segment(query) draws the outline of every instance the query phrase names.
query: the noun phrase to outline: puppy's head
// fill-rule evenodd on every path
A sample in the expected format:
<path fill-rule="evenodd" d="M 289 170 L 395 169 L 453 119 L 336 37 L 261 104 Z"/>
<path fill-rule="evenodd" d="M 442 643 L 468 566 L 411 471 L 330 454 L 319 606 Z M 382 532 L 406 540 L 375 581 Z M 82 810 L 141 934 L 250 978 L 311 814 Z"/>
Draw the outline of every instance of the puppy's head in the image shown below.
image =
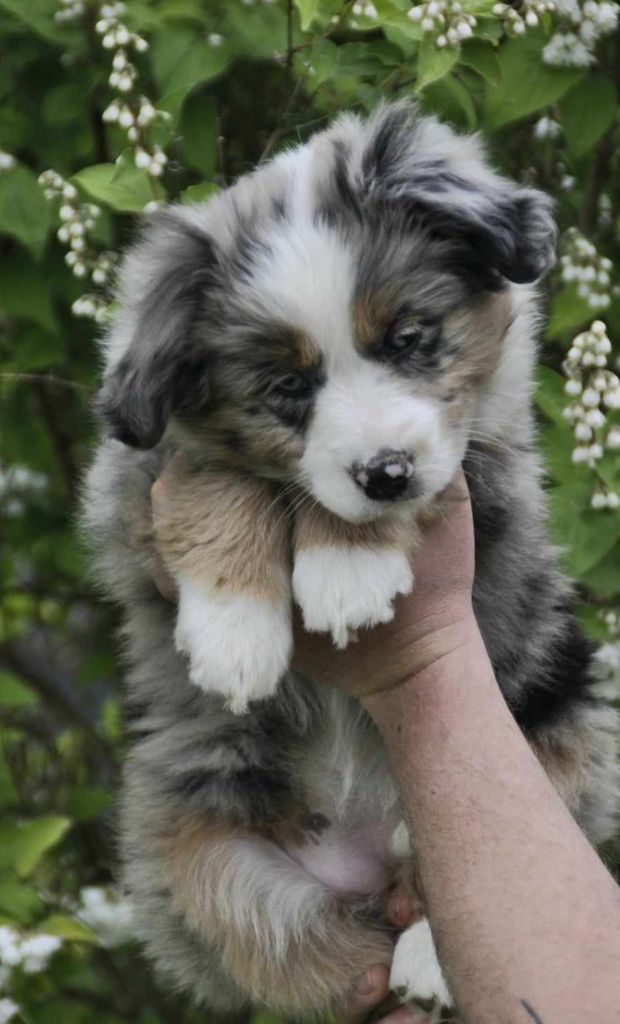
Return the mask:
<path fill-rule="evenodd" d="M 433 119 L 418 117 L 407 103 L 384 107 L 365 123 L 348 115 L 306 145 L 287 152 L 199 208 L 174 208 L 156 217 L 121 271 L 121 311 L 108 340 L 108 371 L 99 406 L 115 437 L 138 448 L 155 446 L 168 426 L 209 458 L 219 458 L 280 480 L 300 484 L 332 512 L 353 522 L 378 517 L 400 500 L 425 502 L 447 485 L 464 455 L 478 399 L 489 389 L 514 312 L 514 284 L 535 282 L 553 263 L 555 234 L 548 198 L 499 177 L 486 165 L 476 139 L 459 137 Z"/>

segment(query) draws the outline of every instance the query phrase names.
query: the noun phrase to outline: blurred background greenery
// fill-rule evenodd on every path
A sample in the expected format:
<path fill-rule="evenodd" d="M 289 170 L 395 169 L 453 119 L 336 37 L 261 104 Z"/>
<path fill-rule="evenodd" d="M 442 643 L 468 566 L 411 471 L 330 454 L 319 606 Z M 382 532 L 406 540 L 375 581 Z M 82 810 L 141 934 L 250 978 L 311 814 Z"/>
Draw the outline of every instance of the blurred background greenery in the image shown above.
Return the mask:
<path fill-rule="evenodd" d="M 513 5 L 476 0 L 342 2 L 336 0 L 130 0 L 124 5 L 93 0 L 0 0 L 0 698 L 0 1024 L 12 1019 L 29 1024 L 189 1024 L 206 1016 L 157 985 L 131 941 L 131 908 L 114 887 L 114 804 L 123 745 L 114 610 L 101 604 L 88 577 L 88 559 L 76 531 L 76 497 L 94 436 L 90 405 L 98 377 L 97 332 L 108 314 L 114 265 L 140 214 L 167 200 L 197 202 L 285 145 L 306 137 L 343 108 L 370 109 L 383 97 L 409 96 L 459 129 L 482 131 L 498 166 L 514 178 L 546 188 L 557 200 L 562 258 L 544 288 L 548 318 L 535 393 L 549 489 L 552 532 L 578 585 L 581 617 L 589 633 L 601 642 L 601 672 L 609 696 L 617 697 L 620 662 L 618 599 L 620 592 L 620 385 L 617 377 L 620 335 L 620 178 L 618 6 L 606 0 L 521 0 Z"/>

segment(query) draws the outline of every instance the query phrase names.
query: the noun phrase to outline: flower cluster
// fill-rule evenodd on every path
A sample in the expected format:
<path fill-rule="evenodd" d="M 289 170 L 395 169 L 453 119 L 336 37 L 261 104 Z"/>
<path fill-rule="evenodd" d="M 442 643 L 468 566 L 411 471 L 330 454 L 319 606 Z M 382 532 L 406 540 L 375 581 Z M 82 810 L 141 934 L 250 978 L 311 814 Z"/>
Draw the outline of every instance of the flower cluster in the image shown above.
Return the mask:
<path fill-rule="evenodd" d="M 60 23 L 73 21 L 79 19 L 85 14 L 86 6 L 84 0 L 60 0 L 61 8 L 54 15 L 56 21 Z"/>
<path fill-rule="evenodd" d="M 506 31 L 517 36 L 522 35 L 530 28 L 536 27 L 539 23 L 541 17 L 546 13 L 555 10 L 556 6 L 555 0 L 523 0 L 523 3 L 519 4 L 518 8 L 507 3 L 499 2 L 492 7 L 493 14 L 502 20 Z"/>
<path fill-rule="evenodd" d="M 563 281 L 568 284 L 575 283 L 580 297 L 586 300 L 589 306 L 594 309 L 603 309 L 608 307 L 611 301 L 610 274 L 613 265 L 611 260 L 599 255 L 594 245 L 585 238 L 577 228 L 570 228 L 565 237 L 565 252 L 560 259 L 561 275 Z"/>
<path fill-rule="evenodd" d="M 477 20 L 475 16 L 464 11 L 460 0 L 428 0 L 428 2 L 412 7 L 408 12 L 408 17 L 414 22 L 420 22 L 424 33 L 436 33 L 436 44 L 440 49 L 449 46 L 456 46 L 472 36 Z"/>
<path fill-rule="evenodd" d="M 82 887 L 80 894 L 80 905 L 75 916 L 94 931 L 104 946 L 111 949 L 124 944 L 135 937 L 132 906 L 129 900 L 109 890 L 94 886 Z"/>
<path fill-rule="evenodd" d="M 69 247 L 65 260 L 75 276 L 81 279 L 89 278 L 96 285 L 102 287 L 109 283 L 117 260 L 116 254 L 108 251 L 100 252 L 93 246 L 89 236 L 95 226 L 101 211 L 95 204 L 82 202 L 79 198 L 77 189 L 54 170 L 47 170 L 40 176 L 39 182 L 47 199 L 59 202 L 59 217 L 62 223 L 56 235 L 61 242 Z M 86 316 L 101 322 L 107 316 L 108 303 L 102 295 L 83 295 L 73 303 L 72 310 L 76 316 Z"/>
<path fill-rule="evenodd" d="M 119 94 L 105 109 L 102 116 L 107 123 L 115 123 L 126 132 L 128 140 L 135 145 L 134 158 L 137 167 L 144 169 L 153 177 L 160 177 L 165 169 L 167 157 L 161 146 L 150 142 L 148 130 L 155 121 L 170 118 L 166 112 L 158 111 L 146 96 L 135 94 L 138 72 L 129 52 L 144 53 L 148 48 L 148 42 L 140 35 L 131 31 L 121 19 L 126 6 L 119 2 L 101 4 L 95 30 L 101 38 L 102 48 L 113 52 L 112 67 L 108 81 L 110 86 Z"/>
<path fill-rule="evenodd" d="M 44 933 L 25 935 L 10 926 L 0 926 L 0 987 L 6 988 L 12 969 L 18 967 L 25 973 L 30 974 L 39 973 L 45 969 L 49 960 L 60 948 L 62 944 L 62 939 L 58 937 Z"/>
<path fill-rule="evenodd" d="M 593 468 L 602 458 L 606 450 L 620 450 L 620 428 L 609 421 L 609 413 L 620 408 L 620 380 L 616 374 L 607 368 L 607 358 L 612 348 L 605 325 L 602 321 L 595 321 L 589 330 L 578 335 L 573 341 L 563 365 L 564 372 L 567 378 L 565 390 L 572 400 L 565 410 L 565 415 L 573 425 L 576 445 L 572 453 L 572 462 L 584 463 Z M 600 479 L 590 501 L 593 509 L 620 508 L 620 496 L 609 489 Z"/>
<path fill-rule="evenodd" d="M 594 47 L 600 38 L 615 31 L 618 21 L 619 5 L 611 0 L 554 0 L 557 13 L 560 20 L 560 27 L 543 50 L 543 59 L 547 64 L 574 67 L 587 67 L 594 63 Z"/>

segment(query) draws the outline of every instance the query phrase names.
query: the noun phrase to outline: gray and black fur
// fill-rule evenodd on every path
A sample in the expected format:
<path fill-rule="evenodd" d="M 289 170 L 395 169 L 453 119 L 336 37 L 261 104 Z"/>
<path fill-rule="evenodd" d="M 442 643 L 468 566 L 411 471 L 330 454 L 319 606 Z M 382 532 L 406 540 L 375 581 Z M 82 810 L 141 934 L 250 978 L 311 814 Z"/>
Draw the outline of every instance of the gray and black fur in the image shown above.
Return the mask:
<path fill-rule="evenodd" d="M 301 179 L 305 180 L 316 218 L 354 252 L 354 295 L 387 291 L 397 320 L 411 293 L 426 333 L 411 356 L 388 370 L 437 395 L 446 407 L 460 401 L 459 387 L 473 396 L 477 427 L 465 440 L 464 465 L 472 496 L 476 537 L 475 612 L 502 691 L 512 712 L 587 834 L 597 844 L 614 833 L 617 812 L 616 717 L 597 695 L 592 653 L 573 615 L 573 596 L 545 534 L 545 508 L 529 393 L 535 319 L 529 287 L 553 261 L 554 232 L 548 199 L 531 190 L 517 187 L 488 170 L 475 144 L 398 104 L 381 109 L 368 123 L 345 117 L 307 146 L 266 165 L 205 206 L 168 211 L 150 220 L 119 274 L 121 313 L 107 340 L 107 369 L 99 406 L 106 432 L 87 480 L 84 516 L 105 590 L 124 608 L 122 638 L 127 669 L 126 715 L 133 746 L 125 770 L 122 823 L 124 880 L 136 907 L 139 931 L 154 962 L 176 984 L 213 1009 L 233 1012 L 257 1000 L 291 1013 L 313 1015 L 339 1003 L 310 970 L 308 984 L 291 995 L 249 986 L 222 965 L 222 940 L 209 941 L 179 904 L 163 860 L 179 815 L 213 825 L 248 831 L 276 844 L 280 826 L 302 807 L 308 810 L 307 830 L 339 827 L 350 820 L 394 826 L 399 820 L 398 795 L 379 736 L 354 700 L 290 673 L 275 695 L 239 717 L 189 681 L 186 660 L 173 645 L 175 607 L 161 596 L 153 580 L 153 548 L 149 532 L 151 486 L 176 447 L 203 445 L 213 458 L 270 477 L 276 487 L 293 479 L 328 371 L 320 350 L 310 359 L 308 392 L 295 401 L 271 387 L 280 374 L 299 371 L 297 331 L 254 285 L 255 265 L 268 260 L 275 239 L 295 221 Z M 484 295 L 507 292 L 514 298 L 515 312 L 508 343 L 525 354 L 507 357 L 489 379 L 453 376 L 459 361 L 469 358 L 440 326 L 458 309 Z M 368 933 L 388 934 L 376 911 L 378 891 L 364 901 L 353 895 L 338 897 L 340 910 Z M 272 929 L 263 955 L 296 958 L 285 906 L 276 911 L 265 904 L 264 913 L 283 918 Z M 367 318 L 364 359 L 389 362 Z M 511 385 L 510 428 L 503 412 L 507 382 Z"/>

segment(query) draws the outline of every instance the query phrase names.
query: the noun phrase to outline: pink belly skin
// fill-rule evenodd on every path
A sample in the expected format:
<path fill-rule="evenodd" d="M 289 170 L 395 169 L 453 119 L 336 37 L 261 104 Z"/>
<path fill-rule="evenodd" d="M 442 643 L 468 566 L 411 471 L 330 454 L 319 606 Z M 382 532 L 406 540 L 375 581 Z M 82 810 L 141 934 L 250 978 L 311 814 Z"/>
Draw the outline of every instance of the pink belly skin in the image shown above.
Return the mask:
<path fill-rule="evenodd" d="M 386 888 L 389 882 L 387 863 L 388 843 L 393 827 L 381 823 L 371 831 L 367 828 L 360 828 L 341 833 L 334 827 L 327 828 L 320 836 L 309 838 L 306 843 L 299 844 L 291 842 L 286 844 L 287 853 L 309 874 L 334 892 L 341 895 L 368 894 L 380 892 Z"/>

